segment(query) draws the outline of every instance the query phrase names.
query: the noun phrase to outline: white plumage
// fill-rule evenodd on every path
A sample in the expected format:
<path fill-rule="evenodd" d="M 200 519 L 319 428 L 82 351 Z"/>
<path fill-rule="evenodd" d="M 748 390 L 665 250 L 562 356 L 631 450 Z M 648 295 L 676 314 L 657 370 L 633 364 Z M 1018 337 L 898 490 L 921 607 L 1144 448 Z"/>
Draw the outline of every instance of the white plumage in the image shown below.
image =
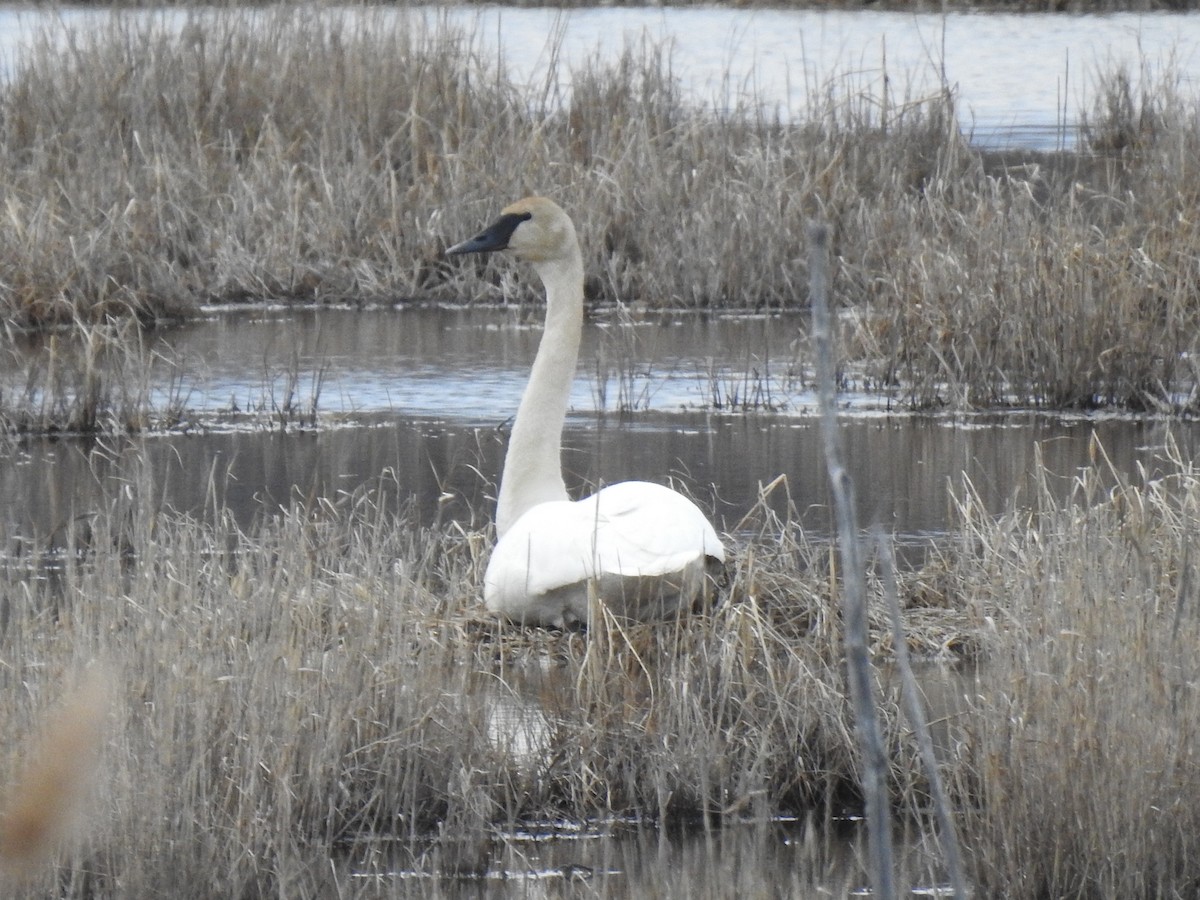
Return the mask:
<path fill-rule="evenodd" d="M 451 254 L 505 250 L 533 265 L 545 285 L 547 297 L 546 327 L 514 424 L 501 479 L 497 511 L 498 540 L 485 575 L 484 596 L 487 609 L 515 621 L 559 626 L 588 620 L 590 595 L 602 600 L 614 614 L 635 619 L 662 618 L 690 608 L 711 591 L 710 568 L 724 562 L 724 547 L 706 516 L 689 499 L 663 485 L 637 481 L 614 484 L 581 501 L 569 500 L 561 472 L 561 435 L 578 357 L 583 318 L 583 265 L 574 227 L 566 213 L 546 198 L 531 197 L 507 207 L 496 222 L 477 237 L 448 249 Z"/>

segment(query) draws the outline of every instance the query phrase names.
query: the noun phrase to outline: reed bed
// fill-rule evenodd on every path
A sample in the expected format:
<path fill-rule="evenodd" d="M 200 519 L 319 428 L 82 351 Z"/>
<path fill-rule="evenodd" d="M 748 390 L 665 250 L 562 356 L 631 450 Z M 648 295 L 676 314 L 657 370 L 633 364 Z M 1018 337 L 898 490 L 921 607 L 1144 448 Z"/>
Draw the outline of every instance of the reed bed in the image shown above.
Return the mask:
<path fill-rule="evenodd" d="M 27 887 L 33 897 L 57 880 L 62 896 L 154 896 L 193 882 L 207 896 L 316 896 L 329 889 L 330 858 L 374 841 L 408 851 L 407 867 L 443 875 L 475 875 L 496 865 L 517 827 L 621 818 L 673 826 L 767 817 L 775 809 L 827 817 L 854 807 L 854 747 L 841 686 L 829 573 L 795 527 L 761 514 L 767 540 L 743 554 L 732 577 L 733 601 L 706 615 L 657 626 L 598 619 L 588 635 L 502 628 L 481 613 L 477 594 L 491 536 L 450 525 L 431 530 L 395 521 L 365 492 L 344 502 L 280 510 L 252 535 L 239 530 L 220 509 L 201 522 L 156 507 L 152 488 L 130 483 L 90 525 L 51 554 L 9 559 L 2 571 L 4 650 L 0 720 L 7 735 L 27 734 L 50 705 L 62 679 L 99 658 L 113 673 L 115 704 L 88 841 L 58 869 Z M 10 741 L 0 762 L 0 784 L 14 779 L 20 747 Z"/>
<path fill-rule="evenodd" d="M 472 35 L 435 22 L 369 12 L 226 10 L 190 14 L 182 27 L 118 16 L 87 34 L 45 36 L 0 92 L 0 186 L 7 216 L 0 232 L 0 316 L 11 325 L 34 326 L 128 315 L 161 322 L 210 302 L 277 300 L 390 304 L 407 300 L 525 302 L 537 292 L 489 262 L 450 266 L 440 255 L 447 244 L 475 231 L 510 199 L 535 191 L 555 196 L 576 218 L 586 251 L 590 298 L 596 304 L 697 309 L 791 308 L 805 302 L 802 238 L 805 219 L 821 215 L 833 228 L 834 293 L 855 315 L 848 359 L 864 383 L 911 407 L 1035 405 L 1193 410 L 1198 236 L 1193 226 L 1200 136 L 1195 104 L 1166 76 L 1135 92 L 1128 72 L 1110 72 L 1077 154 L 995 155 L 968 146 L 949 91 L 911 97 L 888 87 L 813 86 L 808 120 L 786 123 L 748 98 L 733 109 L 697 109 L 684 104 L 665 48 L 633 44 L 615 64 L 555 65 L 544 86 L 516 86 Z"/>
<path fill-rule="evenodd" d="M 0 389 L 0 433 L 6 436 L 137 432 L 178 427 L 186 420 L 188 412 L 184 394 L 177 383 L 174 390 L 162 388 L 170 382 L 161 375 L 161 359 L 147 347 L 146 336 L 133 320 L 128 319 L 105 322 L 76 321 L 50 332 L 10 333 L 5 383 Z"/>
<path fill-rule="evenodd" d="M 113 706 L 84 842 L 62 856 L 57 869 L 13 887 L 13 895 L 95 897 L 174 893 L 181 883 L 229 896 L 316 896 L 333 889 L 334 860 L 386 854 L 395 867 L 431 876 L 429 897 L 451 880 L 520 866 L 522 832 L 569 824 L 632 821 L 664 828 L 719 828 L 791 814 L 829 835 L 841 814 L 859 810 L 859 755 L 845 692 L 839 617 L 829 548 L 810 544 L 792 521 L 760 507 L 742 525 L 724 601 L 711 612 L 668 623 L 636 625 L 599 616 L 588 635 L 500 626 L 481 613 L 477 590 L 492 538 L 450 523 L 424 528 L 383 512 L 370 490 L 334 503 L 280 509 L 248 534 L 218 508 L 203 522 L 161 509 L 135 478 L 77 535 L 40 555 L 32 548 L 0 569 L 4 643 L 0 720 L 7 735 L 30 734 L 52 706 L 63 681 L 99 659 L 111 674 Z M 1190 648 L 1198 637 L 1192 543 L 1200 501 L 1200 475 L 1176 456 L 1156 478 L 1120 479 L 1097 451 L 1097 467 L 1081 476 L 1075 498 L 1055 502 L 1047 490 L 1031 512 L 994 517 L 963 487 L 957 539 L 901 581 L 910 648 L 952 665 L 949 696 L 933 708 L 971 880 L 988 896 L 1188 896 L 1200 880 L 1193 847 L 1200 787 L 1192 748 L 1197 714 Z M 885 673 L 879 681 L 893 808 L 914 833 L 928 832 L 928 789 L 910 732 L 897 711 L 897 687 Z M 877 583 L 871 582 L 871 653 L 886 663 L 891 641 Z M 11 784 L 21 766 L 21 743 L 10 739 L 0 757 L 0 783 Z M 825 838 L 809 838 L 802 855 L 817 873 L 834 857 Z M 905 884 L 937 881 L 935 865 L 903 872 Z"/>
<path fill-rule="evenodd" d="M 305 371 L 295 354 L 289 364 L 273 370 L 264 367 L 261 386 L 240 398 L 234 397 L 219 408 L 196 408 L 192 386 L 196 375 L 161 336 L 146 331 L 130 318 L 96 322 L 76 321 L 48 331 L 10 333 L 11 343 L 0 356 L 0 438 L 21 440 L 32 436 L 78 438 L 169 431 L 183 433 L 217 427 L 290 432 L 315 429 L 320 421 L 320 403 L 324 372 L 320 365 Z"/>
<path fill-rule="evenodd" d="M 994 521 L 982 516 L 968 489 L 962 496 L 963 540 L 973 546 L 962 583 L 974 601 L 995 608 L 995 638 L 967 698 L 959 752 L 972 763 L 959 772 L 964 793 L 963 819 L 978 885 L 985 894 L 1018 897 L 1165 897 L 1194 895 L 1200 880 L 1195 863 L 1196 803 L 1200 785 L 1196 756 L 1198 710 L 1193 646 L 1198 637 L 1194 548 L 1200 485 L 1194 464 L 1173 454 L 1156 476 L 1124 477 L 1110 470 L 1100 452 L 1096 467 L 1079 477 L 1075 500 Z"/>

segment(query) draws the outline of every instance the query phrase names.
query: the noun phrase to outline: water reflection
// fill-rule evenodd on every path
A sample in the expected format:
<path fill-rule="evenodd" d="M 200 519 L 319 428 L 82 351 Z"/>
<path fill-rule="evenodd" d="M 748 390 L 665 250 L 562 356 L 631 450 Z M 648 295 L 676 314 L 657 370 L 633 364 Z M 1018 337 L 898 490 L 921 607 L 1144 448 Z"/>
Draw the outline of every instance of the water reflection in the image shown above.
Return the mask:
<path fill-rule="evenodd" d="M 816 824 L 813 820 L 763 820 L 725 824 L 719 828 L 666 831 L 620 821 L 585 823 L 579 826 L 554 825 L 499 835 L 488 867 L 479 872 L 448 875 L 435 869 L 441 847 L 371 840 L 351 850 L 334 869 L 340 896 L 402 898 L 448 896 L 486 900 L 550 897 L 588 897 L 615 900 L 655 897 L 720 898 L 739 897 L 869 896 L 864 832 L 855 821 Z M 896 841 L 897 882 L 907 896 L 938 896 L 942 880 L 935 841 L 928 835 L 902 830 Z"/>
<path fill-rule="evenodd" d="M 344 880 L 353 886 L 355 895 L 388 897 L 441 896 L 492 898 L 585 896 L 610 898 L 759 896 L 770 897 L 802 896 L 814 892 L 845 896 L 866 882 L 855 851 L 860 838 L 854 825 L 819 831 L 812 823 L 767 821 L 704 831 L 668 833 L 623 822 L 598 822 L 574 828 L 552 826 L 502 835 L 491 866 L 481 873 L 454 877 L 440 876 L 425 865 L 438 855 L 432 847 L 423 856 L 419 847 L 373 844 L 358 848 L 345 863 Z"/>
<path fill-rule="evenodd" d="M 508 421 L 516 409 L 541 332 L 525 324 L 520 310 L 407 309 L 364 311 L 247 312 L 223 315 L 156 336 L 153 352 L 161 361 L 151 391 L 184 393 L 199 426 L 190 433 L 99 441 L 27 439 L 0 456 L 0 546 L 57 539 L 71 523 L 104 512 L 119 496 L 201 517 L 226 507 L 244 528 L 297 500 L 338 502 L 348 495 L 368 491 L 385 509 L 410 511 L 423 522 L 450 518 L 474 529 L 490 521 Z M 564 437 L 563 461 L 569 489 L 578 495 L 601 484 L 630 479 L 672 480 L 712 511 L 719 528 L 733 529 L 759 499 L 761 486 L 785 474 L 787 482 L 764 501 L 781 514 L 793 502 L 805 528 L 818 535 L 830 533 L 827 487 L 818 433 L 805 380 L 801 316 L 730 318 L 668 315 L 650 322 L 589 324 Z M 1033 502 L 1040 459 L 1057 496 L 1065 496 L 1099 440 L 1121 473 L 1143 466 L 1152 474 L 1170 436 L 1188 459 L 1194 454 L 1200 425 L 1162 421 L 1041 415 L 895 416 L 882 411 L 878 397 L 853 397 L 840 423 L 863 526 L 875 524 L 913 543 L 951 527 L 951 492 L 969 483 L 993 512 Z M 231 410 L 270 406 L 280 384 L 298 384 L 300 406 L 316 403 L 318 428 L 280 432 L 268 416 L 243 429 L 225 427 Z M 777 412 L 713 410 L 713 380 L 763 384 Z M 621 394 L 640 398 L 632 414 L 613 413 Z M 43 352 L 34 344 L 16 351 L 28 357 Z"/>
<path fill-rule="evenodd" d="M 321 413 L 334 416 L 359 416 L 375 412 L 489 423 L 513 414 L 541 336 L 541 307 L 519 310 L 424 307 L 365 310 L 240 311 L 220 314 L 160 335 L 153 351 L 169 362 L 189 407 L 211 412 L 258 408 L 281 393 L 288 380 L 300 386 L 302 406 L 314 398 Z M 580 369 L 570 402 L 576 410 L 664 409 L 708 407 L 715 391 L 725 398 L 734 392 L 744 396 L 758 381 L 776 405 L 800 405 L 812 396 L 788 379 L 798 362 L 795 341 L 803 329 L 803 316 L 724 317 L 666 313 L 642 321 L 591 321 L 584 330 Z"/>
<path fill-rule="evenodd" d="M 202 517 L 227 508 L 244 528 L 298 500 L 339 502 L 353 492 L 368 491 L 388 510 L 408 510 L 427 523 L 439 516 L 475 529 L 490 521 L 504 441 L 500 418 L 486 426 L 399 416 L 350 427 L 286 434 L 275 431 L 212 433 L 95 442 L 34 440 L 0 459 L 0 547 L 19 541 L 56 541 L 70 523 L 107 511 L 117 498 L 136 494 L 141 502 Z M 1031 504 L 1041 479 L 1034 465 L 1040 459 L 1049 474 L 1047 483 L 1059 497 L 1068 496 L 1074 476 L 1090 462 L 1095 436 L 1122 472 L 1132 474 L 1137 465 L 1156 472 L 1168 436 L 1174 436 L 1186 458 L 1196 453 L 1197 425 L 1119 420 L 1063 420 L 1033 415 L 1020 418 L 958 420 L 911 416 L 844 418 L 841 423 L 850 473 L 856 484 L 861 524 L 877 524 L 911 544 L 945 532 L 953 524 L 951 492 L 970 482 L 990 510 Z M 775 416 L 649 413 L 628 419 L 581 414 L 570 417 L 564 437 L 564 466 L 572 492 L 624 479 L 673 480 L 713 511 L 719 529 L 733 529 L 758 500 L 761 487 L 783 473 L 788 481 L 764 502 L 784 514 L 790 497 L 805 528 L 816 536 L 830 533 L 827 484 L 816 421 Z"/>

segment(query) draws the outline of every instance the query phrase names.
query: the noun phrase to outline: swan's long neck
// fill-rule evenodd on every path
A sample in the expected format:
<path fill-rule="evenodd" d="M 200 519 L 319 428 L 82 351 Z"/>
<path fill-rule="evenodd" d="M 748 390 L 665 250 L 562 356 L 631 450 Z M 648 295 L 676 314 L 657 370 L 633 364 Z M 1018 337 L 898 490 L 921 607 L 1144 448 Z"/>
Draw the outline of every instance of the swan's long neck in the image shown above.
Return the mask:
<path fill-rule="evenodd" d="M 497 532 L 500 537 L 530 508 L 544 502 L 568 499 L 561 466 L 561 438 L 578 357 L 583 317 L 583 268 L 577 244 L 566 258 L 534 264 L 546 290 L 547 310 L 544 330 L 528 383 L 523 395 L 512 430 L 501 479 L 497 511 Z"/>

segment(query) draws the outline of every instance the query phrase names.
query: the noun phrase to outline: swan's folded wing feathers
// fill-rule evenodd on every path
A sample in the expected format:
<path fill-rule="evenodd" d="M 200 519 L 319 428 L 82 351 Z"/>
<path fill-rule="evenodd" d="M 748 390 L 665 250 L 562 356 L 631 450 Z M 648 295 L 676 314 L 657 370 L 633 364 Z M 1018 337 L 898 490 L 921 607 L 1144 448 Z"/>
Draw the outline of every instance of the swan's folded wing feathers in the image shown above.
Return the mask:
<path fill-rule="evenodd" d="M 493 567 L 497 575 L 520 576 L 523 585 L 510 584 L 508 589 L 522 589 L 533 596 L 608 573 L 626 576 L 656 576 L 679 571 L 702 555 L 724 559 L 724 548 L 708 520 L 688 499 L 663 486 L 640 481 L 617 484 L 581 501 L 544 503 L 529 510 L 513 527 L 494 551 L 506 558 Z"/>
<path fill-rule="evenodd" d="M 602 571 L 630 575 L 654 575 L 672 572 L 695 560 L 701 554 L 724 560 L 724 549 L 707 517 L 687 498 L 666 486 L 647 482 L 623 482 L 611 486 L 576 504 L 594 526 L 595 549 Z"/>

